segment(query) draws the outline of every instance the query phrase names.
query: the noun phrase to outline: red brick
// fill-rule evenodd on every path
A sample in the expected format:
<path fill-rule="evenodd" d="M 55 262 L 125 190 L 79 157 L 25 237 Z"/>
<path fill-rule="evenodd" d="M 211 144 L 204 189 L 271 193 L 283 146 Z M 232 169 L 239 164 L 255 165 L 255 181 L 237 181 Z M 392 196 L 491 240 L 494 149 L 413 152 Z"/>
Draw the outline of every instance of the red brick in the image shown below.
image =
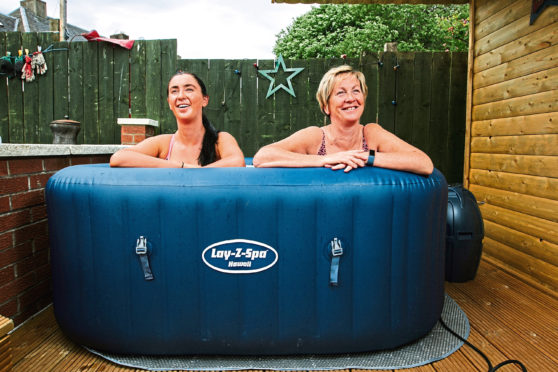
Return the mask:
<path fill-rule="evenodd" d="M 77 165 L 86 164 L 90 164 L 91 162 L 91 158 L 88 156 L 75 156 L 70 159 L 71 165 Z"/>
<path fill-rule="evenodd" d="M 12 204 L 12 210 L 20 209 L 45 203 L 44 192 L 43 190 L 34 190 L 24 193 L 16 194 L 11 196 Z"/>
<path fill-rule="evenodd" d="M 11 265 L 4 268 L 0 269 L 0 286 L 12 281 L 15 279 L 14 267 L 15 266 Z"/>
<path fill-rule="evenodd" d="M 16 279 L 0 287 L 0 304 L 14 297 L 28 289 L 34 285 L 36 281 L 36 277 L 35 273 L 30 273 L 23 277 L 16 278 Z"/>
<path fill-rule="evenodd" d="M 46 158 L 44 159 L 44 163 L 45 171 L 57 171 L 64 168 L 69 166 L 70 165 L 69 160 L 67 157 L 53 157 L 51 158 Z"/>
<path fill-rule="evenodd" d="M 37 222 L 43 219 L 47 219 L 47 209 L 45 204 L 37 206 L 31 208 L 31 221 L 33 222 Z"/>
<path fill-rule="evenodd" d="M 8 175 L 7 160 L 0 160 L 0 176 L 4 176 Z"/>
<path fill-rule="evenodd" d="M 25 321 L 27 320 L 37 313 L 39 309 L 36 308 L 36 306 L 31 306 L 29 307 L 24 309 L 20 309 L 20 310 L 17 314 L 10 318 L 13 320 L 14 324 L 16 327 L 21 324 Z"/>
<path fill-rule="evenodd" d="M 18 297 L 19 307 L 23 309 L 28 307 L 31 305 L 37 305 L 37 299 L 46 297 L 50 297 L 51 293 L 51 288 L 50 281 L 42 281 L 35 286 L 19 296 Z"/>
<path fill-rule="evenodd" d="M 2 251 L 13 247 L 13 233 L 11 232 L 6 232 L 8 233 L 0 234 L 0 258 L 2 254 Z M 1 259 L 0 261 L 0 268 L 1 266 Z"/>
<path fill-rule="evenodd" d="M 48 249 L 49 247 L 49 239 L 48 235 L 41 235 L 43 236 L 39 236 L 35 237 L 34 242 L 34 251 L 37 252 L 41 250 Z"/>
<path fill-rule="evenodd" d="M 12 175 L 32 173 L 43 172 L 43 163 L 41 158 L 33 158 L 31 159 L 17 159 L 9 160 L 9 173 Z"/>
<path fill-rule="evenodd" d="M 145 135 L 138 134 L 134 135 L 134 143 L 136 144 L 141 142 L 147 138 L 147 136 Z"/>
<path fill-rule="evenodd" d="M 33 254 L 33 247 L 30 241 L 12 248 L 0 251 L 0 268 L 8 266 L 26 258 Z"/>
<path fill-rule="evenodd" d="M 50 252 L 47 252 L 47 263 L 43 265 L 36 268 L 36 273 L 38 281 L 39 280 L 46 280 L 50 281 L 51 277 L 50 255 Z"/>
<path fill-rule="evenodd" d="M 4 178 L 0 179 L 0 195 L 10 194 L 29 190 L 29 184 L 27 175 L 22 177 Z"/>
<path fill-rule="evenodd" d="M 43 250 L 38 253 L 34 255 L 17 262 L 15 265 L 16 276 L 19 277 L 24 276 L 31 272 L 36 272 L 37 268 L 43 267 L 48 264 L 48 251 Z"/>
<path fill-rule="evenodd" d="M 17 301 L 15 298 L 1 305 L 0 306 L 0 314 L 6 317 L 11 318 L 17 313 L 18 306 Z"/>
<path fill-rule="evenodd" d="M 14 232 L 15 238 L 15 244 L 19 244 L 23 242 L 28 241 L 40 237 L 47 236 L 48 232 L 48 224 L 46 220 L 28 225 L 21 227 Z"/>
<path fill-rule="evenodd" d="M 4 197 L 0 197 L 0 213 L 2 213 L 6 212 L 10 210 L 10 201 L 8 196 L 2 196 Z"/>
<path fill-rule="evenodd" d="M 100 163 L 108 163 L 110 160 L 110 155 L 99 155 L 97 156 L 92 156 L 90 159 L 91 163 L 95 164 Z"/>
<path fill-rule="evenodd" d="M 148 126 L 147 126 L 143 125 L 123 125 L 121 128 L 121 134 L 146 134 Z M 152 126 L 149 126 L 150 127 L 152 128 Z"/>
<path fill-rule="evenodd" d="M 38 282 L 39 281 L 46 281 L 50 282 L 51 280 L 51 268 L 50 263 L 45 265 L 38 268 L 37 267 L 36 273 Z"/>
<path fill-rule="evenodd" d="M 31 220 L 31 214 L 30 210 L 26 209 L 17 212 L 5 214 L 0 215 L 0 232 L 3 232 L 15 229 L 22 226 L 29 224 Z"/>
<path fill-rule="evenodd" d="M 131 145 L 135 144 L 134 140 L 134 136 L 132 135 L 121 134 L 121 144 L 126 145 Z"/>
<path fill-rule="evenodd" d="M 45 188 L 48 180 L 54 173 L 42 173 L 44 174 L 30 175 L 29 178 L 30 189 L 36 189 Z"/>

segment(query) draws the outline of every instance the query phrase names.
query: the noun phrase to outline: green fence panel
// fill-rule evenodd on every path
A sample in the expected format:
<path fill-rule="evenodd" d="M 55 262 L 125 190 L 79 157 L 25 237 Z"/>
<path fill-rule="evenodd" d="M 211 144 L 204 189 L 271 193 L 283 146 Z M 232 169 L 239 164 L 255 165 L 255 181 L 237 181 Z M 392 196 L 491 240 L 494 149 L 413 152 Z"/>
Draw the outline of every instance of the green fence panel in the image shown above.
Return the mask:
<path fill-rule="evenodd" d="M 267 98 L 271 82 L 258 71 L 277 69 L 276 60 L 177 59 L 176 40 L 137 40 L 131 51 L 105 42 L 56 42 L 52 33 L 27 34 L 9 32 L 0 34 L 0 54 L 10 51 L 14 55 L 22 48 L 33 52 L 40 46 L 44 49 L 51 45 L 55 50 L 44 54 L 48 69 L 46 75 L 36 76 L 33 82 L 22 82 L 20 78 L 6 79 L 0 90 L 0 132 L 3 142 L 18 143 L 51 143 L 53 138 L 48 123 L 66 116 L 83 124 L 77 143 L 120 143 L 120 129 L 116 122 L 121 117 L 150 118 L 159 121 L 158 133 L 173 133 L 176 129 L 176 122 L 167 104 L 167 82 L 177 70 L 193 72 L 205 82 L 210 98 L 205 113 L 217 129 L 230 132 L 238 141 L 246 156 L 253 156 L 261 146 L 280 140 L 300 129 L 312 125 L 322 126 L 328 123 L 315 98 L 319 83 L 324 73 L 331 67 L 348 64 L 364 73 L 369 88 L 362 123 L 377 122 L 385 128 L 428 153 L 450 182 L 461 182 L 464 139 L 467 53 L 374 53 L 355 58 L 284 60 L 286 68 L 302 68 L 301 72 L 289 79 L 291 72 L 283 70 L 282 66 L 272 75 L 275 79 L 274 87 L 291 82 L 294 96 L 281 88 Z"/>
<path fill-rule="evenodd" d="M 7 84 L 5 84 L 5 80 L 9 78 L 2 76 L 0 78 L 0 82 L 2 82 L 2 86 L 0 88 L 0 137 L 3 142 L 9 142 L 9 121 L 8 112 L 9 108 Z M 7 50 L 6 33 L 0 33 L 0 55 L 5 57 Z"/>
<path fill-rule="evenodd" d="M 448 131 L 449 80 L 449 73 L 447 69 L 450 64 L 450 54 L 446 53 L 434 53 L 432 64 L 432 82 L 430 126 L 429 145 L 427 149 L 427 153 L 431 158 L 435 165 L 442 173 L 446 174 L 448 167 L 447 149 L 449 132 Z"/>
<path fill-rule="evenodd" d="M 94 42 L 90 42 L 84 46 L 83 55 L 83 94 L 84 110 L 82 120 L 74 119 L 81 122 L 81 129 L 84 133 L 84 143 L 95 144 L 99 144 L 99 125 L 98 121 L 99 113 L 99 108 L 98 61 L 98 43 Z"/>
<path fill-rule="evenodd" d="M 415 96 L 414 95 L 414 87 L 407 82 L 413 81 L 414 73 L 414 61 L 415 53 L 401 53 L 397 59 L 396 69 L 393 73 L 396 75 L 395 96 L 396 103 L 393 107 L 395 115 L 394 118 L 394 132 L 402 139 L 408 142 L 412 142 L 414 126 L 414 121 L 420 121 L 418 117 L 415 118 L 413 109 Z"/>
<path fill-rule="evenodd" d="M 416 53 L 414 61 L 414 72 L 412 81 L 412 85 L 414 92 L 414 97 L 412 110 L 414 119 L 413 124 L 413 135 L 410 142 L 423 151 L 428 151 L 429 145 L 429 136 L 430 130 L 429 125 L 430 121 L 431 95 L 432 53 Z"/>
<path fill-rule="evenodd" d="M 131 103 L 131 114 L 133 118 L 145 118 L 147 113 L 146 112 L 146 40 L 136 40 L 130 54 L 130 81 Z"/>
<path fill-rule="evenodd" d="M 39 136 L 39 122 L 38 124 L 39 109 L 38 105 L 39 95 L 38 85 L 35 79 L 35 75 L 33 69 L 31 69 L 30 79 L 34 79 L 28 83 L 26 78 L 26 82 L 23 83 L 23 96 L 24 130 L 24 141 L 28 143 L 34 143 L 38 142 Z M 37 49 L 38 44 L 37 33 L 22 33 L 22 45 L 25 51 L 24 54 L 27 56 L 31 56 Z"/>
<path fill-rule="evenodd" d="M 54 113 L 54 55 L 59 51 L 46 51 L 54 49 L 54 45 L 57 41 L 57 34 L 53 33 L 40 33 L 38 37 L 40 46 L 41 46 L 47 69 L 44 75 L 37 77 L 34 85 L 38 85 L 39 93 L 39 138 L 37 143 L 52 143 L 53 135 L 49 125 L 55 118 Z M 81 118 L 82 115 L 76 116 L 72 116 L 72 112 L 70 112 L 70 119 Z M 68 53 L 69 65 L 72 61 L 71 57 Z M 68 95 L 72 94 L 70 89 Z M 80 71 L 81 69 L 81 59 L 80 61 Z M 62 119 L 61 117 L 57 117 L 56 119 Z M 82 93 L 78 96 L 81 97 Z"/>
<path fill-rule="evenodd" d="M 462 72 L 467 71 L 467 58 L 463 58 L 463 54 L 454 54 L 451 55 L 451 61 L 450 80 L 449 84 L 450 90 L 448 108 L 449 113 L 448 134 L 448 143 L 447 150 L 448 164 L 446 170 L 446 177 L 452 182 L 462 182 L 463 172 L 463 163 L 465 140 L 465 128 L 466 106 L 465 107 L 467 88 L 467 74 Z"/>
<path fill-rule="evenodd" d="M 378 89 L 379 90 L 378 107 L 378 123 L 384 128 L 393 133 L 397 134 L 395 131 L 395 106 L 397 103 L 397 95 L 396 88 L 399 81 L 396 67 L 398 63 L 396 54 L 391 52 L 380 54 L 380 61 Z"/>
<path fill-rule="evenodd" d="M 98 43 L 98 101 L 99 103 L 98 110 L 99 143 L 112 143 L 115 137 L 115 132 L 119 132 L 117 125 L 117 118 L 114 111 L 114 92 L 114 52 L 115 46 L 107 43 Z"/>
<path fill-rule="evenodd" d="M 176 122 L 174 117 L 168 106 L 167 97 L 167 87 L 171 76 L 175 74 L 178 68 L 177 53 L 177 44 L 175 39 L 168 40 L 161 40 L 161 85 L 159 99 L 159 110 L 160 114 L 158 119 L 159 123 L 159 133 L 173 133 L 176 129 Z"/>

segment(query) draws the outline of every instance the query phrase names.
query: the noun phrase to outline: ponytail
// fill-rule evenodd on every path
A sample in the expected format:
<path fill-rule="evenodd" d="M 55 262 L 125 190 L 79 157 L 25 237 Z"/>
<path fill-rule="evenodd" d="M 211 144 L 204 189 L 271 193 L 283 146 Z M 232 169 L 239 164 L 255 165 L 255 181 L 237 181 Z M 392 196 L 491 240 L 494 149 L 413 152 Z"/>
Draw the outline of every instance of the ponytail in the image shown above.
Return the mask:
<path fill-rule="evenodd" d="M 202 148 L 198 159 L 198 163 L 202 166 L 215 162 L 217 160 L 217 154 L 216 147 L 218 139 L 218 135 L 219 131 L 214 127 L 206 117 L 205 113 L 202 113 L 202 122 L 205 129 L 204 136 L 202 142 Z"/>

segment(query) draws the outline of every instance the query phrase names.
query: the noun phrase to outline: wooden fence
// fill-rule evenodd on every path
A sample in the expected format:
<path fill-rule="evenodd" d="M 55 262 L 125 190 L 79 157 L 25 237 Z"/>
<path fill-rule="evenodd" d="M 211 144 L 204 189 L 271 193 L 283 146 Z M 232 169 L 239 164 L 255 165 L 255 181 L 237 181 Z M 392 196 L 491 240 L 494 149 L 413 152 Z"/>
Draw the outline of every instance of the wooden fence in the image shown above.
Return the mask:
<path fill-rule="evenodd" d="M 78 139 L 79 143 L 107 144 L 120 142 L 120 129 L 116 122 L 119 117 L 151 118 L 160 121 L 159 133 L 171 133 L 176 130 L 176 124 L 166 101 L 166 88 L 169 77 L 177 70 L 192 71 L 206 82 L 210 99 L 206 114 L 218 129 L 228 131 L 236 137 L 246 156 L 253 156 L 259 147 L 282 138 L 308 125 L 323 125 L 325 121 L 315 98 L 316 89 L 323 74 L 331 67 L 346 63 L 364 72 L 369 90 L 363 122 L 377 122 L 403 139 L 426 151 L 450 182 L 461 182 L 463 164 L 467 54 L 463 53 L 381 53 L 356 59 L 327 59 L 285 60 L 286 67 L 304 68 L 291 81 L 296 98 L 281 89 L 266 99 L 270 81 L 257 70 L 272 70 L 276 66 L 274 60 L 177 60 L 175 40 L 137 40 L 130 51 L 108 43 L 88 42 L 55 42 L 49 33 L 13 33 L 0 33 L 0 53 L 10 52 L 14 55 L 23 48 L 33 52 L 40 46 L 44 49 L 51 45 L 54 51 L 45 54 L 48 72 L 25 84 L 19 78 L 6 79 L 7 85 L 0 92 L 0 132 L 3 142 L 18 143 L 51 143 L 52 139 L 49 122 L 66 117 L 81 122 L 82 128 Z M 275 84 L 286 83 L 287 74 L 280 67 Z"/>

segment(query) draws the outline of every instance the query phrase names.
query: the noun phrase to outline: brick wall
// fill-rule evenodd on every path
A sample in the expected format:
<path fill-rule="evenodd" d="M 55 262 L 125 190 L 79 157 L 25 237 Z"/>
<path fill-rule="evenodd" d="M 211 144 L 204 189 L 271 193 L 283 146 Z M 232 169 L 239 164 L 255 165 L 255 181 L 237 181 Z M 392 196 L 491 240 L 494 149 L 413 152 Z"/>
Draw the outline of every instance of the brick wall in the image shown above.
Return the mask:
<path fill-rule="evenodd" d="M 10 318 L 18 325 L 51 302 L 51 282 L 47 218 L 44 189 L 49 178 L 58 170 L 71 165 L 90 163 L 107 163 L 111 155 L 87 155 L 85 156 L 58 156 L 11 158 L 0 158 L 0 314 Z"/>

